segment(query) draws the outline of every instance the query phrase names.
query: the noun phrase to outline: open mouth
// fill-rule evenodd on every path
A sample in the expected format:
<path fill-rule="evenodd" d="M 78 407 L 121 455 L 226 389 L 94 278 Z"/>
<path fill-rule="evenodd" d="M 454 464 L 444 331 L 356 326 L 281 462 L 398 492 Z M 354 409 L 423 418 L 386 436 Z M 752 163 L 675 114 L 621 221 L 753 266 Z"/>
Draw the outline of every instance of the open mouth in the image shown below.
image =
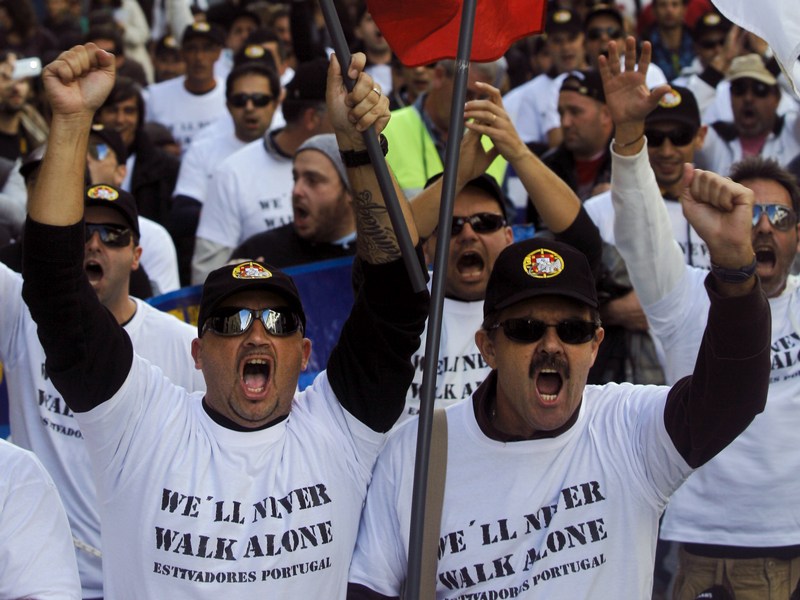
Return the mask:
<path fill-rule="evenodd" d="M 462 254 L 457 260 L 456 267 L 459 273 L 463 275 L 475 275 L 479 274 L 484 270 L 485 264 L 483 257 L 478 253 L 469 251 Z"/>
<path fill-rule="evenodd" d="M 85 263 L 85 271 L 87 275 L 90 282 L 94 282 L 102 279 L 103 275 L 103 269 L 101 265 L 95 261 L 90 260 Z"/>
<path fill-rule="evenodd" d="M 537 391 L 542 400 L 547 403 L 551 403 L 556 401 L 559 393 L 563 385 L 563 380 L 561 374 L 557 371 L 553 369 L 542 369 L 536 376 L 535 383 Z"/>
<path fill-rule="evenodd" d="M 263 392 L 266 388 L 270 375 L 271 370 L 270 365 L 267 360 L 256 358 L 250 358 L 245 363 L 242 372 L 242 380 L 247 392 L 251 394 L 258 394 Z"/>
<path fill-rule="evenodd" d="M 758 266 L 763 265 L 772 268 L 776 265 L 776 256 L 773 248 L 765 246 L 761 246 L 756 248 L 755 249 L 756 259 Z"/>

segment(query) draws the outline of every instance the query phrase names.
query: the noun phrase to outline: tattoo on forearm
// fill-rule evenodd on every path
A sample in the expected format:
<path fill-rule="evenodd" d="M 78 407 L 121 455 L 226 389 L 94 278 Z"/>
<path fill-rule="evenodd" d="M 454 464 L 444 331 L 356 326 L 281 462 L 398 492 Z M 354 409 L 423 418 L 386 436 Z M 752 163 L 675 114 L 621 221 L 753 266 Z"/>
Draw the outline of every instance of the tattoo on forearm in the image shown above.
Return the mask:
<path fill-rule="evenodd" d="M 356 212 L 358 233 L 357 238 L 358 254 L 372 262 L 386 262 L 397 259 L 400 255 L 397 239 L 390 223 L 386 207 L 375 202 L 369 189 L 354 193 L 354 208 Z"/>

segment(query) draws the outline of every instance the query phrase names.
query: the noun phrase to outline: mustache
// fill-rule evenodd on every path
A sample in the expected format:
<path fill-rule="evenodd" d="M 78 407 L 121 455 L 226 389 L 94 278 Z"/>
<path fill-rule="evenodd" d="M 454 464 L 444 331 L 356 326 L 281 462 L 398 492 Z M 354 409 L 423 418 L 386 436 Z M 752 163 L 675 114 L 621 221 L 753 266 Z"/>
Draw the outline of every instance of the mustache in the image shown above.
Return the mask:
<path fill-rule="evenodd" d="M 560 373 L 565 381 L 570 378 L 570 367 L 568 362 L 562 357 L 558 355 L 547 353 L 543 353 L 535 355 L 529 366 L 529 377 L 533 378 L 536 373 L 544 369 L 551 369 Z"/>

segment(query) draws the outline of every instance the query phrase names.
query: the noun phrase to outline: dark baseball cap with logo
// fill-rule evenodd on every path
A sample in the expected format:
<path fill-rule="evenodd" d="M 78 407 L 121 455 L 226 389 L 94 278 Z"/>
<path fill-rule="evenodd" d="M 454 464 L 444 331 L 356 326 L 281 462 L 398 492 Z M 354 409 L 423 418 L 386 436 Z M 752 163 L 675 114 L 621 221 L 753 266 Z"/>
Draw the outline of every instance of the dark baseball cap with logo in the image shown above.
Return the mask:
<path fill-rule="evenodd" d="M 286 93 L 285 101 L 324 101 L 325 97 L 327 81 L 328 60 L 324 58 L 317 58 L 302 63 L 298 66 L 292 79 L 285 87 Z"/>
<path fill-rule="evenodd" d="M 262 291 L 276 293 L 287 302 L 287 306 L 299 316 L 305 330 L 306 319 L 299 293 L 292 278 L 285 273 L 267 264 L 253 261 L 248 261 L 233 265 L 226 265 L 211 272 L 208 276 L 203 286 L 198 318 L 198 336 L 202 336 L 205 322 L 225 300 L 235 294 L 246 291 Z"/>
<path fill-rule="evenodd" d="M 516 210 L 512 202 L 508 199 L 495 179 L 487 173 L 483 173 L 467 182 L 464 187 L 472 187 L 477 188 L 484 192 L 496 201 L 503 215 L 507 221 L 511 222 L 516 214 Z M 424 187 L 429 188 L 433 183 L 442 178 L 443 173 L 439 173 L 429 178 Z"/>
<path fill-rule="evenodd" d="M 135 198 L 130 193 L 109 184 L 100 184 L 87 187 L 85 191 L 84 199 L 86 207 L 97 206 L 110 208 L 120 213 L 134 234 L 135 241 L 139 239 L 140 235 L 138 219 L 138 212 Z"/>
<path fill-rule="evenodd" d="M 501 251 L 496 260 L 487 285 L 483 311 L 485 318 L 503 309 L 525 300 L 544 295 L 569 297 L 593 308 L 599 307 L 594 279 L 589 263 L 584 254 L 568 244 L 548 239 L 535 237 L 512 244 Z"/>
<path fill-rule="evenodd" d="M 669 92 L 662 97 L 657 106 L 646 118 L 646 124 L 661 122 L 677 122 L 687 124 L 696 130 L 701 126 L 700 111 L 695 96 L 689 89 L 678 86 L 672 86 Z"/>
<path fill-rule="evenodd" d="M 545 27 L 545 34 L 551 34 L 564 32 L 574 36 L 583 31 L 583 24 L 577 12 L 567 9 L 557 9 L 559 10 L 548 11 Z"/>
<path fill-rule="evenodd" d="M 220 46 L 224 46 L 226 37 L 225 30 L 217 24 L 204 22 L 196 22 L 187 26 L 184 30 L 181 44 L 185 45 L 193 39 L 207 39 L 211 41 L 216 45 Z"/>

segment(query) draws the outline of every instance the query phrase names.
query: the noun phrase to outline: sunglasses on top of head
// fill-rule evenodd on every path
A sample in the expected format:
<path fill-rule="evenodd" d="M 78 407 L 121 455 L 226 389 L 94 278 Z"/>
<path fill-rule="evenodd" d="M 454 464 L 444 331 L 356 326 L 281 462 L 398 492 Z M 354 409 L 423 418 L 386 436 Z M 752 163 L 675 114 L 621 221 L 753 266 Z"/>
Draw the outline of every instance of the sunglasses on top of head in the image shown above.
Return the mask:
<path fill-rule="evenodd" d="M 455 236 L 459 235 L 463 229 L 465 224 L 469 223 L 474 232 L 483 234 L 494 232 L 504 227 L 507 223 L 505 218 L 501 215 L 490 213 L 478 213 L 468 216 L 456 216 L 452 217 L 451 228 L 451 234 Z"/>
<path fill-rule="evenodd" d="M 741 79 L 731 82 L 730 91 L 733 96 L 744 96 L 749 91 L 755 96 L 759 98 L 764 98 L 770 95 L 773 91 L 774 86 L 772 86 L 760 81 Z"/>
<path fill-rule="evenodd" d="M 132 233 L 130 229 L 124 226 L 116 224 L 97 224 L 85 223 L 85 240 L 87 244 L 95 232 L 99 233 L 99 238 L 102 243 L 107 246 L 120 248 L 128 246 L 131 240 Z"/>
<path fill-rule="evenodd" d="M 786 206 L 778 204 L 755 204 L 753 207 L 753 214 L 752 225 L 756 226 L 760 219 L 762 214 L 766 214 L 769 222 L 776 230 L 783 231 L 788 231 L 794 227 L 797 223 L 797 215 L 792 209 Z"/>
<path fill-rule="evenodd" d="M 233 107 L 242 108 L 247 106 L 248 101 L 252 101 L 253 105 L 258 108 L 265 107 L 273 101 L 274 97 L 268 94 L 258 93 L 249 94 L 243 93 L 237 93 L 231 95 L 228 100 Z"/>
<path fill-rule="evenodd" d="M 258 318 L 261 322 L 269 335 L 284 337 L 293 334 L 302 328 L 302 322 L 299 315 L 287 308 L 266 309 L 251 309 L 239 307 L 224 307 L 216 310 L 208 317 L 203 326 L 203 332 L 211 331 L 220 336 L 237 336 L 245 333 Z"/>
<path fill-rule="evenodd" d="M 659 147 L 663 145 L 668 138 L 673 146 L 685 146 L 689 144 L 693 141 L 698 130 L 686 127 L 682 127 L 668 130 L 646 129 L 645 133 L 649 147 Z"/>
<path fill-rule="evenodd" d="M 554 324 L 549 324 L 537 319 L 519 318 L 510 318 L 490 326 L 488 330 L 502 329 L 506 337 L 514 341 L 522 343 L 531 343 L 539 341 L 544 335 L 548 328 L 555 328 L 557 335 L 566 344 L 582 344 L 590 341 L 599 327 L 598 323 L 576 319 L 567 319 Z"/>

